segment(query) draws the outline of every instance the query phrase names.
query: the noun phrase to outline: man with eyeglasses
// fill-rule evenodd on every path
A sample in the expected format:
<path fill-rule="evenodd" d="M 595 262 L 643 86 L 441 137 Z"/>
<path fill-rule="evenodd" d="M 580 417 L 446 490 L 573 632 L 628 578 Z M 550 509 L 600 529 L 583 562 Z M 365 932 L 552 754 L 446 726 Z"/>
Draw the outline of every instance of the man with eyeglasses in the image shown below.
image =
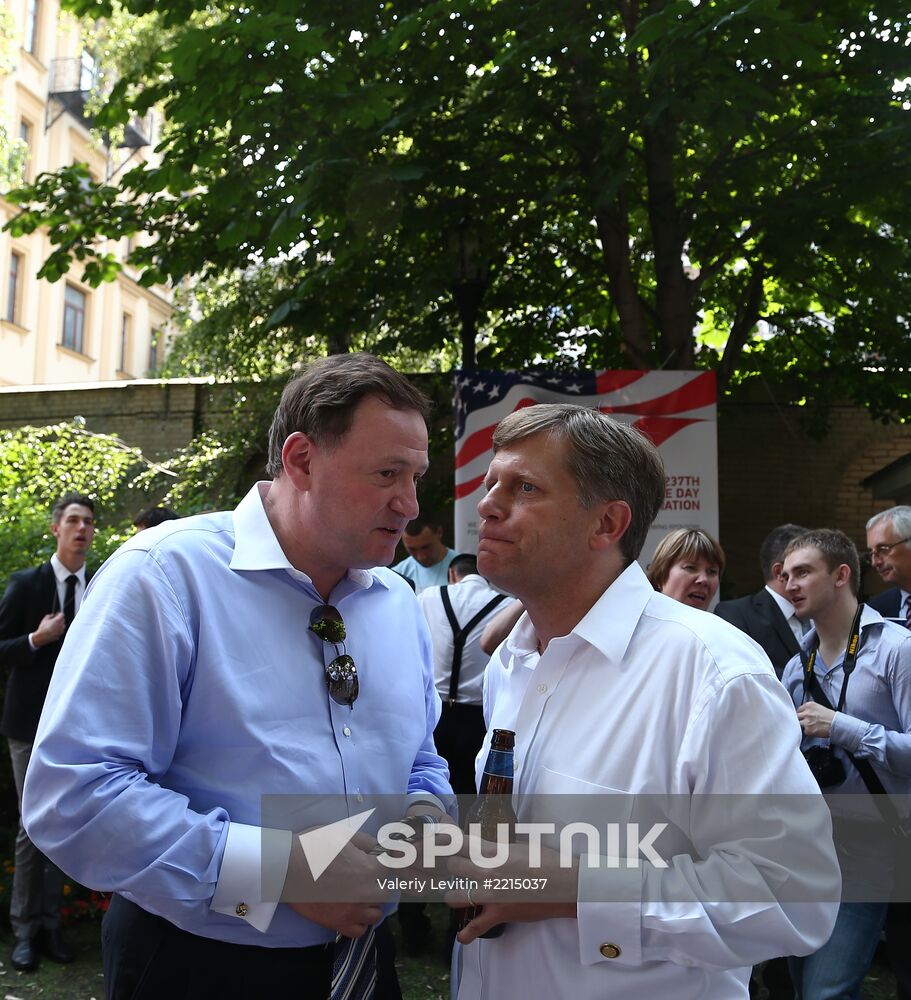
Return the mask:
<path fill-rule="evenodd" d="M 871 598 L 867 603 L 885 618 L 894 620 L 911 630 L 911 506 L 898 505 L 874 515 L 866 524 L 867 550 L 865 554 L 873 567 L 886 583 L 893 584 L 891 588 Z M 897 993 L 899 1000 L 911 1000 L 911 954 L 906 944 L 911 937 L 911 903 L 895 903 L 890 905 L 886 920 L 886 941 L 891 964 L 897 980 Z"/>
<path fill-rule="evenodd" d="M 869 600 L 868 604 L 885 617 L 897 620 L 911 629 L 911 506 L 899 505 L 874 515 L 866 524 L 867 542 L 867 555 L 873 567 L 883 580 L 894 586 Z"/>
<path fill-rule="evenodd" d="M 371 355 L 353 354 L 316 360 L 286 386 L 269 434 L 268 482 L 257 483 L 234 511 L 186 517 L 132 537 L 99 571 L 58 666 L 35 745 L 24 795 L 25 826 L 43 850 L 83 884 L 115 893 L 102 930 L 107 998 L 312 998 L 400 998 L 389 935 L 380 923 L 392 908 L 375 881 L 390 874 L 369 851 L 373 838 L 346 843 L 330 868 L 374 889 L 373 897 L 331 896 L 320 902 L 299 893 L 302 879 L 320 877 L 298 834 L 326 822 L 281 827 L 264 817 L 269 802 L 316 800 L 319 807 L 341 800 L 345 816 L 365 822 L 369 803 L 381 796 L 401 796 L 408 817 L 440 816 L 450 787 L 432 736 L 440 712 L 428 632 L 412 590 L 389 566 L 406 524 L 417 516 L 416 484 L 427 469 L 427 400 L 401 375 Z"/>

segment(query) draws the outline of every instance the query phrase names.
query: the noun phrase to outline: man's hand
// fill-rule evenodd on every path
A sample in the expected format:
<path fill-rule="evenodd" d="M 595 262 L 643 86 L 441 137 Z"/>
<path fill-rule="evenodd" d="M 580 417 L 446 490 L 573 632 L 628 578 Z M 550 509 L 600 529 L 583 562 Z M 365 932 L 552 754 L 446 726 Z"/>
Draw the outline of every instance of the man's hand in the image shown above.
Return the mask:
<path fill-rule="evenodd" d="M 576 903 L 517 902 L 511 903 L 484 902 L 485 897 L 491 895 L 481 888 L 472 891 L 472 901 L 482 909 L 457 935 L 458 940 L 465 946 L 498 924 L 536 921 L 560 917 L 575 919 L 577 915 Z M 466 894 L 452 894 L 452 901 L 447 897 L 448 905 L 459 908 L 468 906 Z"/>
<path fill-rule="evenodd" d="M 36 648 L 40 648 L 61 638 L 65 631 L 65 620 L 62 611 L 57 613 L 43 616 L 36 630 L 30 634 L 31 642 Z"/>
<path fill-rule="evenodd" d="M 812 701 L 802 704 L 797 710 L 797 716 L 803 731 L 804 735 L 812 737 L 828 738 L 830 734 L 832 721 L 835 715 L 834 711 Z"/>
<path fill-rule="evenodd" d="M 362 936 L 370 926 L 378 924 L 382 918 L 382 910 L 380 906 L 352 903 L 331 903 L 316 902 L 312 903 L 291 903 L 291 908 L 300 915 L 347 938 L 356 938 Z"/>
<path fill-rule="evenodd" d="M 367 852 L 376 844 L 375 839 L 363 833 L 357 833 L 319 877 L 315 880 L 297 833 L 292 838 L 292 849 L 281 899 L 300 915 L 345 937 L 354 938 L 363 935 L 371 925 L 379 923 L 382 918 L 381 904 L 391 896 L 391 891 L 381 887 L 381 883 L 390 873 Z"/>
<path fill-rule="evenodd" d="M 478 867 L 469 857 L 469 853 L 490 858 L 496 855 L 496 845 L 467 835 L 460 855 L 447 859 L 446 878 L 464 878 L 472 887 L 469 892 L 458 888 L 447 895 L 446 901 L 451 908 L 482 907 L 481 911 L 457 936 L 462 945 L 469 943 L 497 924 L 536 921 L 554 918 L 575 918 L 577 911 L 578 858 L 570 867 L 560 867 L 558 853 L 542 845 L 539 858 L 532 856 L 527 844 L 510 844 L 508 861 L 494 869 Z M 485 886 L 485 882 L 499 886 L 510 884 L 524 888 L 506 889 Z"/>

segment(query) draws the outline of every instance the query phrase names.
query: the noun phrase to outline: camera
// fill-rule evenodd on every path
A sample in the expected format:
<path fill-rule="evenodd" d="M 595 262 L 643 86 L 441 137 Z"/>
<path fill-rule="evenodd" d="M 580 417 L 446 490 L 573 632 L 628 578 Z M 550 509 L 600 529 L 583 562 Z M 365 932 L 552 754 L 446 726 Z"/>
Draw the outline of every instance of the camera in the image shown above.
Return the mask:
<path fill-rule="evenodd" d="M 813 776 L 821 788 L 828 788 L 842 783 L 847 778 L 843 763 L 835 754 L 830 746 L 814 745 L 802 751 Z"/>

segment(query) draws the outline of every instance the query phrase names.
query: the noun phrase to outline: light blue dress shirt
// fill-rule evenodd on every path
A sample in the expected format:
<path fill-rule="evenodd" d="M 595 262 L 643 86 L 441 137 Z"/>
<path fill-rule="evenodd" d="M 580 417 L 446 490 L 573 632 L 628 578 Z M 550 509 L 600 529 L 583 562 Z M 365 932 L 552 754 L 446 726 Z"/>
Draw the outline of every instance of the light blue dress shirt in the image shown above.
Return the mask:
<path fill-rule="evenodd" d="M 430 639 L 420 609 L 408 585 L 386 569 L 349 571 L 329 597 L 347 624 L 347 650 L 357 664 L 361 690 L 353 709 L 330 700 L 324 676 L 325 647 L 308 629 L 311 608 L 323 602 L 307 576 L 290 566 L 268 522 L 257 485 L 234 511 L 186 518 L 131 538 L 96 574 L 59 657 L 37 735 L 23 799 L 24 820 L 34 842 L 65 871 L 89 887 L 116 891 L 192 933 L 240 943 L 280 947 L 309 945 L 333 939 L 334 933 L 302 918 L 284 904 L 273 905 L 261 927 L 212 907 L 229 838 L 253 829 L 257 848 L 263 795 L 344 794 L 353 814 L 366 796 L 412 792 L 450 794 L 445 763 L 435 752 L 432 737 L 441 706 L 434 685 Z"/>
<path fill-rule="evenodd" d="M 842 784 L 825 789 L 826 795 L 850 795 L 838 813 L 876 820 L 880 817 L 860 775 L 844 754 L 845 750 L 870 762 L 888 793 L 906 795 L 911 793 L 911 632 L 884 619 L 872 608 L 865 606 L 861 618 L 861 643 L 854 670 L 848 682 L 844 711 L 836 713 L 832 723 L 829 741 L 843 762 L 847 777 Z M 827 665 L 818 652 L 813 670 L 832 706 L 837 706 L 844 677 L 843 654 L 835 664 Z M 786 666 L 781 678 L 796 707 L 803 703 L 803 666 L 799 656 L 794 656 Z M 814 628 L 803 638 L 802 647 L 808 652 L 817 641 Z M 814 744 L 826 744 L 826 740 L 804 737 L 802 749 Z"/>
<path fill-rule="evenodd" d="M 415 592 L 419 593 L 430 587 L 448 585 L 448 567 L 457 554 L 454 550 L 447 548 L 444 557 L 437 563 L 427 568 L 410 556 L 391 567 L 397 573 L 413 581 L 415 585 Z"/>

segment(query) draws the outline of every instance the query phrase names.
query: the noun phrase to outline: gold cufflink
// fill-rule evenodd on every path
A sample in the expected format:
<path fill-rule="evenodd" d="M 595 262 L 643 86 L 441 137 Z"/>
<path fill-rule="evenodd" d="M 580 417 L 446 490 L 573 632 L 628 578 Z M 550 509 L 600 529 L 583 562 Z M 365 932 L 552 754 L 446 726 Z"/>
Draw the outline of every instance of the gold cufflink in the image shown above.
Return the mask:
<path fill-rule="evenodd" d="M 600 946 L 600 952 L 603 957 L 609 959 L 614 959 L 620 956 L 621 952 L 620 947 L 612 943 L 605 943 Z"/>
<path fill-rule="evenodd" d="M 236 915 L 240 917 L 245 917 L 248 911 L 248 907 L 245 902 L 241 902 L 237 904 L 235 911 Z"/>

